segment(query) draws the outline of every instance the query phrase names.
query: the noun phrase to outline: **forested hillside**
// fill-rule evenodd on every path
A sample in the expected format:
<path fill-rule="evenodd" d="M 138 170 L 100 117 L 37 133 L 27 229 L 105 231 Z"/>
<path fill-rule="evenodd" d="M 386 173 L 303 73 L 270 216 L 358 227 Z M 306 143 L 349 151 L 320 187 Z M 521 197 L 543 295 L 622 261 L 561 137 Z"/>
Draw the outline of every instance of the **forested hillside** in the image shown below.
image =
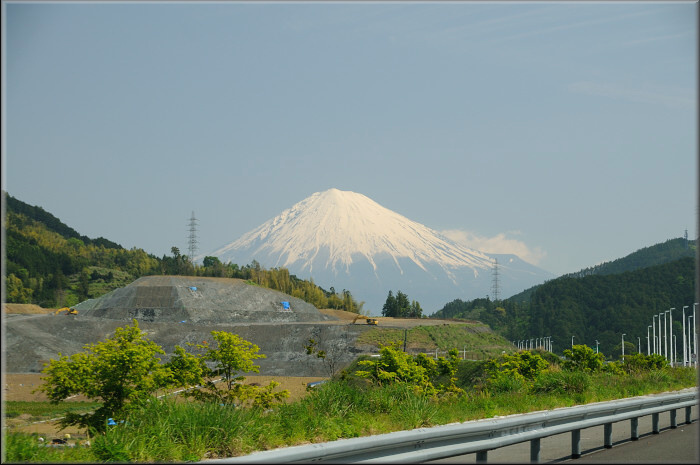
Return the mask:
<path fill-rule="evenodd" d="M 483 298 L 468 302 L 456 300 L 447 304 L 432 316 L 436 318 L 454 318 L 477 319 L 489 325 L 497 332 L 510 340 L 521 340 L 548 336 L 553 339 L 555 352 L 560 352 L 571 345 L 571 337 L 574 336 L 574 343 L 585 344 L 593 347 L 597 339 L 601 351 L 611 356 L 618 356 L 621 352 L 621 334 L 626 333 L 626 342 L 633 342 L 635 349 L 641 341 L 642 350 L 646 352 L 647 326 L 651 324 L 654 315 L 675 307 L 677 311 L 674 315 L 674 334 L 682 335 L 681 309 L 685 305 L 692 307 L 695 297 L 695 258 L 685 257 L 671 262 L 623 273 L 610 275 L 592 275 L 579 278 L 563 277 L 551 280 L 533 290 L 529 302 L 511 299 L 495 302 Z M 626 347 L 626 354 L 631 350 Z"/>
<path fill-rule="evenodd" d="M 617 274 L 641 269 L 674 261 L 684 257 L 695 257 L 696 251 L 696 241 L 688 240 L 681 238 L 675 238 L 664 242 L 640 249 L 624 257 L 587 268 L 561 276 L 561 278 L 570 277 L 577 278 L 594 275 L 606 275 Z M 520 302 L 526 302 L 530 300 L 532 294 L 538 285 L 510 297 L 509 299 Z"/>
<path fill-rule="evenodd" d="M 330 308 L 358 312 L 362 311 L 362 303 L 356 301 L 348 290 L 337 293 L 332 287 L 328 292 L 310 281 L 299 279 L 284 268 L 265 269 L 256 262 L 246 265 L 224 264 L 214 257 L 205 257 L 203 265 L 193 265 L 187 255 L 182 255 L 177 247 L 171 247 L 172 256 L 157 257 L 138 248 L 128 250 L 105 238 L 91 239 L 80 234 L 40 207 L 29 205 L 3 192 L 6 204 L 5 229 L 5 244 L 6 260 L 5 267 L 6 303 L 33 303 L 48 309 L 74 305 L 89 298 L 96 298 L 146 275 L 185 275 L 239 278 L 301 298 L 319 308 Z"/>

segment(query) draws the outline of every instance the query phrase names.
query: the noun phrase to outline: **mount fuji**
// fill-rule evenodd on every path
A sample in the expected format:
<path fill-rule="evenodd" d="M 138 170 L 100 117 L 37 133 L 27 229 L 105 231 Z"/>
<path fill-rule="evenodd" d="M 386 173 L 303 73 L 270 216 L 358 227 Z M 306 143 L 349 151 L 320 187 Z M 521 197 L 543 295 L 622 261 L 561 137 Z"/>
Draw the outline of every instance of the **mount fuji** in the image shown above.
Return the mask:
<path fill-rule="evenodd" d="M 219 258 L 223 263 L 248 264 L 255 260 L 266 268 L 284 267 L 302 279 L 312 278 L 322 288 L 348 289 L 358 302 L 365 302 L 364 311 L 372 315 L 379 315 L 390 289 L 394 294 L 399 290 L 420 303 L 424 314 L 433 313 L 454 299 L 470 300 L 490 295 L 493 287 L 494 269 L 498 270 L 499 296 L 506 297 L 543 282 L 554 276 L 512 255 L 484 253 L 458 244 L 429 228 L 388 209 L 359 193 L 332 189 L 315 193 L 229 244 L 221 247 L 208 255 Z"/>

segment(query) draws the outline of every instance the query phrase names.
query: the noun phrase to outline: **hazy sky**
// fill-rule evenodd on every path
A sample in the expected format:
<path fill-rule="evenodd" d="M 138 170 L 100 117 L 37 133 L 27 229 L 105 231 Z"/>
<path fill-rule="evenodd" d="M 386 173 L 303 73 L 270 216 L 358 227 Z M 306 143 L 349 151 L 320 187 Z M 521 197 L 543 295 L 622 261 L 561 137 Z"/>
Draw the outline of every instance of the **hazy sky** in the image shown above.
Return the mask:
<path fill-rule="evenodd" d="M 385 207 L 486 252 L 511 252 L 557 275 L 612 260 L 666 239 L 697 235 L 697 2 L 556 3 L 373 3 L 311 2 L 113 3 L 3 2 L 3 188 L 19 200 L 42 207 L 82 234 L 111 240 L 161 256 L 175 246 L 186 252 L 192 211 L 198 220 L 199 253 L 212 252 L 314 193 L 334 187 L 364 194 Z"/>

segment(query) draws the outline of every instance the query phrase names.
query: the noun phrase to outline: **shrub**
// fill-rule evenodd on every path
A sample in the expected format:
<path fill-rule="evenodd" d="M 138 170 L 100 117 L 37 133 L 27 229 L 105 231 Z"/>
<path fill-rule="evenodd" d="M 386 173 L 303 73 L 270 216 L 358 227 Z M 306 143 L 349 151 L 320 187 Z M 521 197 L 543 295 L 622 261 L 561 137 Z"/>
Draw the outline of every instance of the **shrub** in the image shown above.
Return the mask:
<path fill-rule="evenodd" d="M 526 392 L 529 386 L 528 381 L 520 373 L 516 372 L 498 371 L 494 373 L 487 379 L 485 387 L 490 392 L 501 393 Z"/>
<path fill-rule="evenodd" d="M 588 373 L 579 371 L 544 371 L 534 380 L 531 391 L 535 393 L 553 393 L 558 394 L 581 393 L 585 392 L 589 387 L 591 383 L 591 379 Z"/>
<path fill-rule="evenodd" d="M 356 371 L 357 375 L 371 380 L 376 384 L 381 386 L 386 384 L 397 383 L 405 383 L 414 387 L 421 392 L 433 395 L 436 391 L 429 377 L 430 368 L 427 368 L 421 365 L 410 355 L 401 350 L 398 343 L 383 346 L 380 350 L 380 358 L 375 360 L 365 360 L 358 363 L 359 367 L 366 367 L 366 369 Z M 421 363 L 425 364 L 425 359 L 421 358 Z"/>
<path fill-rule="evenodd" d="M 594 372 L 598 371 L 602 369 L 605 356 L 601 353 L 597 353 L 591 348 L 586 345 L 575 345 L 570 349 L 564 349 L 564 355 L 568 358 L 562 362 L 562 367 L 567 370 L 573 371 Z"/>
<path fill-rule="evenodd" d="M 485 366 L 485 373 L 487 376 L 486 385 L 491 389 L 496 389 L 500 390 L 508 388 L 514 388 L 520 385 L 527 384 L 537 377 L 542 370 L 546 369 L 550 365 L 540 355 L 534 354 L 528 351 L 522 351 L 511 355 L 504 354 L 495 359 L 489 360 Z M 511 378 L 512 382 L 507 379 Z"/>
<path fill-rule="evenodd" d="M 235 334 L 222 331 L 212 331 L 211 334 L 216 344 L 211 346 L 206 342 L 194 346 L 202 352 L 197 355 L 190 354 L 176 346 L 176 352 L 168 366 L 178 373 L 186 372 L 186 375 L 178 375 L 181 382 L 185 381 L 191 385 L 201 385 L 201 388 L 187 391 L 184 395 L 200 401 L 228 404 L 240 404 L 248 402 L 257 407 L 267 408 L 289 396 L 289 391 L 274 392 L 274 388 L 280 384 L 272 380 L 268 386 L 254 386 L 241 383 L 246 378 L 240 374 L 244 372 L 259 372 L 259 368 L 253 361 L 259 358 L 265 358 L 265 354 L 258 354 L 259 347 Z M 215 364 L 211 369 L 207 362 Z"/>

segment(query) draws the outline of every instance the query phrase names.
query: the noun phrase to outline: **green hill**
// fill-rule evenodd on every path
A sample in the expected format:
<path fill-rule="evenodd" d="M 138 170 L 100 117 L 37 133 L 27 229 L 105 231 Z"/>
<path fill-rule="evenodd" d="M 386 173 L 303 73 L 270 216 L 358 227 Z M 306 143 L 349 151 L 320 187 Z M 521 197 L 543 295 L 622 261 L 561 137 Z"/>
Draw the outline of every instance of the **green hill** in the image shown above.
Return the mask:
<path fill-rule="evenodd" d="M 594 275 L 606 275 L 617 274 L 641 269 L 674 261 L 684 257 L 694 258 L 696 254 L 696 241 L 688 240 L 681 238 L 675 238 L 664 242 L 640 249 L 624 257 L 597 265 L 564 275 L 559 278 L 579 278 Z M 524 302 L 530 301 L 533 291 L 542 285 L 537 285 L 509 297 L 509 301 Z"/>
<path fill-rule="evenodd" d="M 494 302 L 487 298 L 464 302 L 458 299 L 449 303 L 430 317 L 474 319 L 484 322 L 500 334 L 512 341 L 548 336 L 553 339 L 555 352 L 560 352 L 571 345 L 571 337 L 574 336 L 574 342 L 594 346 L 597 339 L 601 351 L 613 357 L 621 353 L 621 334 L 626 333 L 626 342 L 633 342 L 635 347 L 646 351 L 647 326 L 651 324 L 654 315 L 674 307 L 678 310 L 674 316 L 674 334 L 682 335 L 681 309 L 696 302 L 695 283 L 695 242 L 687 242 L 683 239 L 673 239 L 663 243 L 648 247 L 620 259 L 551 280 L 502 301 Z M 626 353 L 632 350 L 626 346 Z"/>
<path fill-rule="evenodd" d="M 599 341 L 601 351 L 609 355 L 618 356 L 621 352 L 621 335 L 626 332 L 626 341 L 633 342 L 636 349 L 641 342 L 642 351 L 646 352 L 647 326 L 652 324 L 653 315 L 666 311 L 673 307 L 677 308 L 673 323 L 673 333 L 682 337 L 681 310 L 683 306 L 691 306 L 696 301 L 695 284 L 695 258 L 685 257 L 668 263 L 613 275 L 593 275 L 580 278 L 564 277 L 544 283 L 533 292 L 528 307 L 528 323 L 522 326 L 522 330 L 513 336 L 524 338 L 550 336 L 555 340 L 555 350 L 560 351 L 571 345 L 571 337 L 574 336 L 574 343 L 586 344 L 592 347 Z"/>

